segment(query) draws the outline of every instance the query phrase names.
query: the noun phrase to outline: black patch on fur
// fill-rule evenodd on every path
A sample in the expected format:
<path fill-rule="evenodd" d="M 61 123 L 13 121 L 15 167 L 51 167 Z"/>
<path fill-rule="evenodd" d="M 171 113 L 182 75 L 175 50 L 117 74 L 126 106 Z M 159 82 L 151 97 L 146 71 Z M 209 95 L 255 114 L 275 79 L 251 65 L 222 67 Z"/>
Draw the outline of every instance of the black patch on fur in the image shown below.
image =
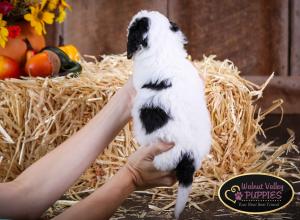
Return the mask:
<path fill-rule="evenodd" d="M 194 163 L 194 159 L 190 154 L 186 153 L 185 152 L 182 156 L 182 157 L 175 170 L 176 170 L 176 175 L 177 179 L 179 182 L 179 184 L 181 184 L 186 187 L 187 187 L 192 184 L 193 180 L 193 176 L 195 171 Z"/>
<path fill-rule="evenodd" d="M 148 40 L 147 36 L 144 40 L 144 34 L 148 32 L 149 28 L 149 20 L 147 17 L 143 17 L 135 20 L 132 24 L 129 29 L 127 45 L 127 57 L 128 59 L 132 58 L 133 55 L 141 46 L 146 47 L 148 46 Z"/>
<path fill-rule="evenodd" d="M 143 85 L 142 88 L 145 88 L 159 91 L 165 89 L 170 88 L 168 87 L 172 87 L 172 83 L 167 79 L 161 81 L 157 80 L 155 82 L 151 81 Z"/>
<path fill-rule="evenodd" d="M 157 106 L 144 106 L 146 107 L 142 107 L 140 111 L 140 119 L 142 122 L 143 126 L 145 129 L 146 130 L 146 134 L 149 134 L 162 127 L 167 124 L 167 123 L 171 117 L 161 108 Z"/>
<path fill-rule="evenodd" d="M 174 32 L 176 32 L 180 29 L 179 28 L 176 23 L 175 23 L 171 21 L 170 22 L 170 26 L 171 24 L 170 29 Z"/>

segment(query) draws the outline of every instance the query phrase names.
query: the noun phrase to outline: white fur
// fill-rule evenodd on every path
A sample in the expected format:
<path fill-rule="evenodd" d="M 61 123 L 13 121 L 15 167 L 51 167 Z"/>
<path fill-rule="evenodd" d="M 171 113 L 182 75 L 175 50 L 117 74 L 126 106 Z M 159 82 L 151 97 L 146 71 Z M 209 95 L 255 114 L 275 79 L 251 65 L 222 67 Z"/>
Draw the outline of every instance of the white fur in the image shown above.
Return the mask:
<path fill-rule="evenodd" d="M 167 171 L 174 170 L 179 162 L 181 158 L 182 153 L 192 153 L 195 160 L 195 164 L 196 170 L 200 168 L 202 159 L 209 153 L 211 145 L 211 125 L 209 113 L 207 109 L 204 91 L 204 83 L 199 76 L 197 71 L 190 61 L 186 58 L 187 54 L 184 48 L 185 38 L 181 31 L 174 32 L 170 30 L 170 24 L 168 19 L 163 15 L 157 12 L 141 11 L 134 16 L 129 27 L 136 18 L 148 17 L 150 21 L 150 28 L 148 32 L 144 37 L 148 37 L 148 48 L 143 48 L 133 56 L 134 61 L 133 72 L 133 81 L 137 94 L 135 98 L 132 114 L 134 123 L 134 133 L 137 140 L 141 146 L 146 146 L 160 141 L 170 142 L 174 142 L 175 146 L 170 150 L 155 157 L 154 162 L 155 167 L 160 170 Z M 160 107 L 170 114 L 172 118 L 166 125 L 150 134 L 146 134 L 139 117 L 141 106 L 151 103 Z M 158 79 L 169 79 L 172 84 L 172 87 L 159 91 L 155 91 L 148 89 L 140 89 L 143 85 L 151 80 L 155 81 Z M 179 192 L 179 194 L 175 212 L 178 217 L 185 205 L 189 193 Z"/>
<path fill-rule="evenodd" d="M 176 219 L 179 219 L 179 217 L 182 211 L 184 210 L 186 202 L 182 202 L 188 200 L 188 197 L 191 192 L 192 185 L 191 187 L 191 185 L 188 187 L 184 187 L 180 185 L 179 184 L 177 199 L 176 201 L 175 216 Z"/>

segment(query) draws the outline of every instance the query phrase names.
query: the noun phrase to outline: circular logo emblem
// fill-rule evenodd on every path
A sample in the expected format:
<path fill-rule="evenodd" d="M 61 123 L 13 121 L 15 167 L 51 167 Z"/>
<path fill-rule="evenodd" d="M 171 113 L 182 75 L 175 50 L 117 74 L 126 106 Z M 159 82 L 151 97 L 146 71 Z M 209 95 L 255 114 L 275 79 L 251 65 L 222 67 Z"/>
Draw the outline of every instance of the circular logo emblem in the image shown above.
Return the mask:
<path fill-rule="evenodd" d="M 224 205 L 229 208 L 236 211 L 249 214 L 260 214 L 274 212 L 285 207 L 292 201 L 294 196 L 294 192 L 293 188 L 290 183 L 282 178 L 270 174 L 260 173 L 249 173 L 241 175 L 232 178 L 223 183 L 219 190 L 218 194 L 219 198 Z"/>

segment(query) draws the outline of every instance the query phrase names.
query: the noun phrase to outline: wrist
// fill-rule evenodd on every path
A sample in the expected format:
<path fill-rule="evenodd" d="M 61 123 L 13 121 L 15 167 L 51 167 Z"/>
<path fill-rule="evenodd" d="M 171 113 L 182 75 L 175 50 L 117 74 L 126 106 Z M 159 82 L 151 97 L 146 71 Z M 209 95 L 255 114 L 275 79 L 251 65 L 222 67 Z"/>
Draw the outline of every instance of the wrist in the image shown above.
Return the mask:
<path fill-rule="evenodd" d="M 129 169 L 127 165 L 125 165 L 119 172 L 121 176 L 122 180 L 122 182 L 126 183 L 127 188 L 132 192 L 137 188 L 135 177 L 131 170 Z"/>
<path fill-rule="evenodd" d="M 133 103 L 133 96 L 129 94 L 128 89 L 124 87 L 121 87 L 114 96 L 112 100 L 117 107 L 116 111 L 119 112 L 116 114 L 120 115 L 119 120 L 122 119 L 120 120 L 124 119 L 126 121 L 128 121 L 130 119 L 131 115 L 131 111 Z"/>
<path fill-rule="evenodd" d="M 120 90 L 123 91 L 120 93 L 124 94 L 128 109 L 131 111 L 133 104 L 134 98 L 136 95 L 136 91 L 133 85 L 132 78 L 130 78 L 127 82 Z"/>

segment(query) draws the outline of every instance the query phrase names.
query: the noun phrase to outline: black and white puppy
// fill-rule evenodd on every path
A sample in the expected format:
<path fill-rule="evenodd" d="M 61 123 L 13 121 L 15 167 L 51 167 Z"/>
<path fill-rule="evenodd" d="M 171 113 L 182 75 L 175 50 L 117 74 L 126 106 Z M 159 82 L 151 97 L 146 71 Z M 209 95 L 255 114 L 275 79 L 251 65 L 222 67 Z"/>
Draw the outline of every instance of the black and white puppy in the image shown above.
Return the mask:
<path fill-rule="evenodd" d="M 194 172 L 200 168 L 203 158 L 209 153 L 211 146 L 211 125 L 209 113 L 207 109 L 204 91 L 204 83 L 199 76 L 197 70 L 187 58 L 187 54 L 184 48 L 186 41 L 184 36 L 175 23 L 171 22 L 163 15 L 158 12 L 152 11 L 141 11 L 134 16 L 128 28 L 127 57 L 134 59 L 133 74 L 133 81 L 137 94 L 135 98 L 132 113 L 134 125 L 134 133 L 137 140 L 141 146 L 147 146 L 159 141 L 172 142 L 176 145 L 170 150 L 159 155 L 154 158 L 154 164 L 157 169 L 164 171 L 168 171 L 175 170 L 179 185 L 178 194 L 175 209 L 175 216 L 177 219 L 184 208 L 191 190 Z"/>

